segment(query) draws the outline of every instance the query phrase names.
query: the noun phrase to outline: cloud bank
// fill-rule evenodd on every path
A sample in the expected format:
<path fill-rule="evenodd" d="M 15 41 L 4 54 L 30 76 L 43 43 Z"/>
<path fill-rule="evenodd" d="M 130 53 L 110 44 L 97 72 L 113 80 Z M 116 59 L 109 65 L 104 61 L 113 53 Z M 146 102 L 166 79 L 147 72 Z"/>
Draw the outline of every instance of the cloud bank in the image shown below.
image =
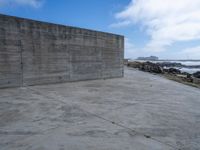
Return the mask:
<path fill-rule="evenodd" d="M 126 53 L 125 54 L 125 58 L 131 58 L 131 56 L 133 56 L 137 50 L 136 49 L 134 45 L 132 43 L 128 38 L 125 38 L 125 47 Z"/>
<path fill-rule="evenodd" d="M 200 39 L 200 0 L 142 0 L 132 0 L 132 2 L 122 11 L 116 14 L 115 18 L 119 19 L 117 23 L 110 25 L 113 27 L 119 27 L 131 25 L 136 24 L 143 26 L 146 33 L 150 36 L 150 40 L 144 48 L 155 52 L 160 52 L 165 50 L 167 46 L 171 46 L 174 42 L 180 42 L 196 40 Z"/>
<path fill-rule="evenodd" d="M 29 6 L 34 8 L 38 8 L 41 7 L 44 1 L 42 0 L 0 0 L 0 6 L 11 6 L 15 5 L 22 6 Z"/>

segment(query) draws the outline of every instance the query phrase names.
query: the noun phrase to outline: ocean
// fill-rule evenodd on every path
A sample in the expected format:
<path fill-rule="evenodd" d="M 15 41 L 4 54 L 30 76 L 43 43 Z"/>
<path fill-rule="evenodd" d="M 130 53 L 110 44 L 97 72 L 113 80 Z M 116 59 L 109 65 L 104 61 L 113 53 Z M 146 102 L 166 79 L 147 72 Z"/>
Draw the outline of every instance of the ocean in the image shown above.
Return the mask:
<path fill-rule="evenodd" d="M 165 61 L 166 62 L 173 62 L 180 63 L 184 65 L 190 66 L 194 66 L 199 65 L 200 67 L 200 61 Z M 164 61 L 163 61 L 163 62 L 164 62 Z"/>
<path fill-rule="evenodd" d="M 160 63 L 165 62 L 180 63 L 183 65 L 190 66 L 200 66 L 200 61 L 171 61 L 165 60 L 167 61 L 152 61 L 150 62 L 157 63 L 157 62 Z M 183 72 L 186 72 L 192 74 L 198 71 L 200 71 L 200 68 L 194 68 L 180 67 L 173 67 L 180 70 Z M 139 61 L 137 60 L 136 60 L 134 61 Z M 142 62 L 144 62 L 143 60 Z"/>
<path fill-rule="evenodd" d="M 200 67 L 200 61 L 168 61 L 170 62 L 181 63 L 182 65 L 191 66 L 195 66 L 199 65 Z M 200 68 L 194 68 L 180 67 L 182 68 L 174 67 L 177 69 L 181 70 L 181 72 L 186 72 L 192 74 L 198 71 L 200 71 Z"/>
<path fill-rule="evenodd" d="M 191 66 L 195 66 L 199 65 L 200 67 L 200 61 L 166 61 L 168 62 L 172 62 L 173 64 L 173 62 L 177 63 L 181 63 L 182 65 Z M 182 67 L 178 68 L 180 67 L 174 67 L 177 69 L 181 70 L 181 72 L 186 72 L 192 74 L 198 71 L 200 71 L 200 68 L 192 68 Z"/>
<path fill-rule="evenodd" d="M 200 71 L 200 68 L 176 68 L 182 71 L 180 72 L 186 72 L 192 74 L 198 71 Z"/>

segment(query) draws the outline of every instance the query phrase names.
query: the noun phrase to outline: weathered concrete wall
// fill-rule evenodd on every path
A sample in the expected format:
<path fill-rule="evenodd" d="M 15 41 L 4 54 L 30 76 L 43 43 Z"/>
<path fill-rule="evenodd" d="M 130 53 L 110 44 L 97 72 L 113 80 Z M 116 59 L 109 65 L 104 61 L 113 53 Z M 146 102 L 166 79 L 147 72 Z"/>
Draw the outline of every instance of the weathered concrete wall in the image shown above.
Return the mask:
<path fill-rule="evenodd" d="M 21 61 L 21 57 L 20 38 L 20 26 L 19 21 L 16 20 L 18 19 L 11 18 L 4 16 L 0 16 L 0 87 L 9 87 L 20 86 L 22 82 L 22 78 Z"/>
<path fill-rule="evenodd" d="M 1 15 L 0 15 L 0 87 L 8 87 L 32 85 L 73 81 L 95 79 L 118 77 L 122 77 L 123 75 L 124 40 L 123 36 L 116 35 L 107 33 L 72 27 L 64 26 L 25 19 Z"/>

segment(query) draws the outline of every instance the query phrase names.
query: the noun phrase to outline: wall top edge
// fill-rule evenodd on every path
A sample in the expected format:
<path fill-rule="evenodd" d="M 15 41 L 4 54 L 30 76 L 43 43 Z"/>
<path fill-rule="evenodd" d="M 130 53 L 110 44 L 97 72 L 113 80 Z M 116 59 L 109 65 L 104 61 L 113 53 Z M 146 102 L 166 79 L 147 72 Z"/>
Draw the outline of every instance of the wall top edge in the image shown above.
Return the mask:
<path fill-rule="evenodd" d="M 54 23 L 50 22 L 41 21 L 39 20 L 35 20 L 27 18 L 25 18 L 14 16 L 3 14 L 0 13 L 0 19 L 3 18 L 9 18 L 16 19 L 20 21 L 24 21 L 35 22 L 39 24 L 44 24 L 53 26 L 66 27 L 64 28 L 68 27 L 67 28 L 77 29 L 84 30 L 92 32 L 96 32 L 105 34 L 113 36 L 118 36 L 116 37 L 124 38 L 124 35 L 121 35 L 112 33 L 106 32 L 95 30 L 85 28 L 70 26 L 65 25 L 61 24 Z"/>

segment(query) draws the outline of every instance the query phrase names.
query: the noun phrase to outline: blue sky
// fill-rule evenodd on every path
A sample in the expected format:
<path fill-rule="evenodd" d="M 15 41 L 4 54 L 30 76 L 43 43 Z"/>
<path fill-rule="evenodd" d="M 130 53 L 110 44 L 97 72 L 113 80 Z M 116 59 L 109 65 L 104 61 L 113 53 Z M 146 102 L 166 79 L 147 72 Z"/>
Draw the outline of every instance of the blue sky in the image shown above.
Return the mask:
<path fill-rule="evenodd" d="M 200 59 L 200 0 L 193 0 L 192 4 L 190 0 L 164 0 L 166 1 L 158 0 L 57 0 L 0 0 L 0 13 L 10 15 L 55 23 L 80 27 L 120 34 L 125 36 L 125 58 L 135 58 L 141 56 L 157 55 L 161 58 L 176 59 Z"/>

